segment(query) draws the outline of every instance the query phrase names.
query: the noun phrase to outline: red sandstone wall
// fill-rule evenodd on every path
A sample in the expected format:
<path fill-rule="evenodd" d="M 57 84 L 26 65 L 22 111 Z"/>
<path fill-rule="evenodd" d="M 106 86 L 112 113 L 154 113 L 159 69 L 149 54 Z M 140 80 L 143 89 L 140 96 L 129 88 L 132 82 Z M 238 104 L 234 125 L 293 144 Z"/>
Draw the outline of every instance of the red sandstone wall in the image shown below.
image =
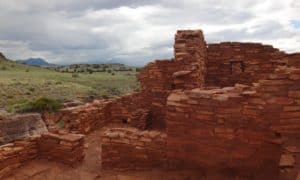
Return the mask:
<path fill-rule="evenodd" d="M 58 111 L 59 112 L 47 112 L 42 115 L 43 119 L 47 125 L 49 130 L 50 131 L 54 131 L 61 128 L 68 129 L 68 130 L 73 132 L 85 134 L 99 127 L 103 127 L 106 122 L 105 114 L 104 107 L 106 107 L 107 103 L 106 101 L 94 101 L 96 102 L 86 104 L 81 106 L 73 107 L 66 108 Z"/>
<path fill-rule="evenodd" d="M 38 135 L 37 137 L 33 137 L 18 141 L 4 145 L 0 146 L 0 179 L 4 178 L 4 177 L 9 175 L 14 172 L 14 170 L 18 168 L 23 165 L 26 161 L 33 159 L 37 157 L 37 144 L 36 142 L 39 137 Z"/>
<path fill-rule="evenodd" d="M 83 135 L 75 134 L 53 134 L 49 134 L 37 135 L 25 138 L 25 139 L 16 141 L 0 146 L 0 179 L 1 179 L 13 173 L 15 169 L 16 169 L 23 165 L 28 161 L 38 158 L 45 158 L 61 162 L 72 165 L 83 160 L 84 156 L 84 148 L 83 150 L 84 137 Z"/>
<path fill-rule="evenodd" d="M 284 64 L 279 59 L 285 54 L 269 45 L 264 45 L 257 43 L 251 43 L 225 42 L 218 44 L 209 44 L 208 47 L 207 72 L 206 81 L 208 86 L 232 86 L 236 83 L 251 84 L 252 82 L 256 82 L 260 79 L 265 79 L 268 74 L 272 73 L 277 66 Z"/>
<path fill-rule="evenodd" d="M 73 165 L 76 163 L 81 162 L 84 158 L 84 135 L 76 134 L 53 134 L 49 133 L 47 134 L 43 134 L 39 140 L 38 141 L 38 145 L 39 157 L 51 160 L 53 160 L 57 161 L 71 165 Z"/>
<path fill-rule="evenodd" d="M 187 168 L 199 168 L 207 172 L 211 171 L 221 174 L 251 178 L 278 177 L 278 170 L 277 166 L 280 154 L 280 146 L 276 143 L 276 138 L 274 134 L 270 129 L 270 125 L 268 126 L 263 122 L 259 114 L 260 106 L 253 107 L 253 111 L 258 112 L 258 116 L 253 116 L 248 114 L 247 107 L 251 106 L 246 101 L 253 92 L 246 86 L 238 85 L 234 88 L 228 88 L 208 90 L 198 89 L 183 92 L 179 91 L 175 91 L 168 97 L 167 128 L 168 139 L 167 140 L 167 154 L 170 161 L 170 166 L 174 168 L 182 167 Z"/>
<path fill-rule="evenodd" d="M 143 100 L 148 106 L 151 116 L 151 120 L 150 124 L 151 128 L 160 129 L 164 129 L 165 127 L 166 99 L 171 90 L 183 88 L 187 89 L 204 86 L 206 67 L 206 45 L 202 31 L 191 31 L 187 30 L 185 31 L 178 31 L 175 37 L 175 59 L 173 60 L 156 61 L 147 65 L 140 74 L 138 78 L 141 84 L 141 89 Z"/>
<path fill-rule="evenodd" d="M 110 169 L 121 170 L 126 170 L 147 169 L 160 168 L 164 166 L 166 162 L 166 134 L 158 131 L 141 131 L 137 129 L 133 128 L 114 128 L 106 131 L 101 138 L 102 142 L 102 168 L 112 170 Z"/>
<path fill-rule="evenodd" d="M 300 164 L 299 166 L 300 158 L 299 154 L 300 150 L 300 120 L 299 122 L 300 116 L 300 54 L 291 54 L 282 59 L 288 63 L 288 67 L 281 67 L 279 68 L 265 80 L 260 80 L 257 88 L 257 92 L 263 100 L 261 103 L 264 107 L 263 112 L 266 121 L 271 124 L 271 128 L 282 140 L 282 153 L 279 165 L 281 174 L 280 175 L 286 179 L 295 179 L 299 176 Z"/>
<path fill-rule="evenodd" d="M 146 107 L 145 102 L 141 93 L 134 93 L 129 95 L 120 97 L 110 101 L 105 107 L 104 109 L 105 113 L 105 117 L 104 117 L 107 121 L 107 123 L 114 123 L 119 124 L 126 123 L 130 125 L 135 126 L 135 124 L 130 124 L 130 118 L 133 112 L 134 113 L 138 109 Z"/>
<path fill-rule="evenodd" d="M 280 168 L 280 176 L 289 179 L 295 179 L 300 168 L 297 164 L 300 158 L 297 154 L 300 150 L 299 132 L 300 104 L 300 54 L 294 54 L 283 57 L 280 62 L 286 62 L 287 66 L 278 67 L 274 72 L 269 74 L 265 80 L 260 80 L 252 86 L 236 84 L 235 87 L 227 87 L 220 89 L 197 89 L 181 91 L 175 91 L 168 97 L 167 108 L 167 152 L 171 166 L 196 167 L 205 169 L 209 172 L 209 168 L 222 169 L 222 167 L 227 167 L 222 172 L 232 172 L 240 176 L 258 179 L 267 178 L 279 178 L 279 166 Z"/>
<path fill-rule="evenodd" d="M 175 60 L 157 61 L 146 66 L 139 76 L 141 84 L 141 94 L 136 103 L 143 102 L 143 107 L 132 105 L 127 106 L 119 102 L 112 105 L 113 113 L 120 112 L 116 117 L 142 117 L 138 111 L 129 111 L 130 107 L 141 108 L 145 112 L 149 111 L 152 116 L 150 122 L 159 127 L 167 127 L 167 155 L 169 168 L 200 168 L 206 173 L 212 172 L 233 178 L 268 179 L 278 179 L 279 175 L 291 179 L 295 179 L 296 173 L 300 168 L 295 162 L 300 161 L 300 157 L 296 154 L 300 152 L 299 131 L 299 90 L 300 68 L 299 54 L 287 55 L 272 47 L 260 44 L 248 43 L 225 43 L 209 45 L 206 53 L 206 45 L 201 31 L 178 31 L 175 40 Z M 135 143 L 145 143 L 143 138 L 130 131 L 117 130 L 104 135 L 103 154 L 103 168 L 134 169 L 138 167 L 150 167 L 158 162 L 157 156 L 148 152 L 146 147 L 137 147 Z M 234 86 L 214 89 L 208 86 Z M 278 68 L 279 65 L 288 65 L 284 67 Z M 234 83 L 243 83 L 249 85 L 236 84 Z"/>
<path fill-rule="evenodd" d="M 207 62 L 206 63 L 207 57 L 207 52 L 206 43 L 204 39 L 203 32 L 200 30 L 184 30 L 182 31 L 177 31 L 177 34 L 175 36 L 175 43 L 174 47 L 175 61 L 181 64 L 179 71 L 185 71 L 184 75 L 179 77 L 175 78 L 175 84 L 184 89 L 188 89 L 205 86 L 205 81 Z"/>
<path fill-rule="evenodd" d="M 98 100 L 81 106 L 67 108 L 60 110 L 57 112 L 47 112 L 43 114 L 43 118 L 47 125 L 50 131 L 56 131 L 62 128 L 72 132 L 86 134 L 96 129 L 104 126 L 111 123 L 116 124 L 126 124 L 133 127 L 139 127 L 145 129 L 148 125 L 150 117 L 150 113 L 148 110 L 144 97 L 148 97 L 140 93 L 134 93 L 129 95 L 120 97 L 115 99 L 104 101 L 103 100 L 99 101 Z M 142 119 L 141 120 L 137 120 L 139 114 Z M 144 113 L 140 113 L 142 110 Z"/>

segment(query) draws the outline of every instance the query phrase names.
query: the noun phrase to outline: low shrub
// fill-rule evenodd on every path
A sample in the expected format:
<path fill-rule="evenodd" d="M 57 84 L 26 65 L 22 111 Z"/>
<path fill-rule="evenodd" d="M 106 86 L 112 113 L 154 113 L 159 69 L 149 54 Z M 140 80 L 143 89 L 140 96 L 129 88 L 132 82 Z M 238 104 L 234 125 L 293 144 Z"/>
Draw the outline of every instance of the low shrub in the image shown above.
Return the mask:
<path fill-rule="evenodd" d="M 51 111 L 55 111 L 61 108 L 62 106 L 63 105 L 59 102 L 55 100 L 43 97 L 34 101 L 24 100 L 18 102 L 14 104 L 13 104 L 7 108 L 7 111 L 16 113 L 35 112 Z"/>
<path fill-rule="evenodd" d="M 30 87 L 28 90 L 32 92 L 36 91 L 35 90 L 35 88 L 34 87 Z"/>
<path fill-rule="evenodd" d="M 120 96 L 122 93 L 122 91 L 117 88 L 113 87 L 109 87 L 107 90 L 107 94 L 113 96 Z"/>
<path fill-rule="evenodd" d="M 65 121 L 64 120 L 60 120 L 56 123 L 56 127 L 60 129 L 64 129 L 65 127 Z"/>
<path fill-rule="evenodd" d="M 2 70 L 7 70 L 6 66 L 2 66 L 1 69 Z"/>
<path fill-rule="evenodd" d="M 79 78 L 79 74 L 77 73 L 72 73 L 72 78 Z"/>

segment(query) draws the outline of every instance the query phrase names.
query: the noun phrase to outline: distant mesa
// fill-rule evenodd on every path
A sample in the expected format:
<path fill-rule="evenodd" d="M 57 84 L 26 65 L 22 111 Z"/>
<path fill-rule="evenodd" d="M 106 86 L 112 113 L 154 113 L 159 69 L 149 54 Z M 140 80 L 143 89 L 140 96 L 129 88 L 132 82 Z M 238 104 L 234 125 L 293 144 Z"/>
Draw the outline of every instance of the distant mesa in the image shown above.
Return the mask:
<path fill-rule="evenodd" d="M 45 60 L 41 58 L 30 58 L 28 59 L 22 60 L 18 60 L 16 61 L 17 63 L 29 65 L 34 66 L 49 67 L 57 66 L 57 65 L 49 63 Z"/>

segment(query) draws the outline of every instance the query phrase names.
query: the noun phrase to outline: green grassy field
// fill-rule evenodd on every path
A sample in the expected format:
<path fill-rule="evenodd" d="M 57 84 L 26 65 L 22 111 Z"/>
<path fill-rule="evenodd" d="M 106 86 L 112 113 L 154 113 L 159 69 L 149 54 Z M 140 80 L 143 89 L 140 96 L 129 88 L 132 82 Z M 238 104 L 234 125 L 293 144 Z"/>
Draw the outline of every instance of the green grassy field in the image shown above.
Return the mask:
<path fill-rule="evenodd" d="M 45 97 L 61 101 L 72 100 L 79 100 L 84 101 L 88 99 L 88 97 L 109 97 L 123 95 L 137 90 L 138 86 L 136 79 L 136 72 L 134 71 L 106 73 L 108 72 L 96 72 L 92 74 L 84 73 L 78 74 L 78 77 L 72 77 L 72 73 L 61 73 L 43 68 L 18 64 L 14 62 L 0 59 L 0 108 L 4 108 L 8 106 L 24 100 L 34 100 L 41 97 Z"/>

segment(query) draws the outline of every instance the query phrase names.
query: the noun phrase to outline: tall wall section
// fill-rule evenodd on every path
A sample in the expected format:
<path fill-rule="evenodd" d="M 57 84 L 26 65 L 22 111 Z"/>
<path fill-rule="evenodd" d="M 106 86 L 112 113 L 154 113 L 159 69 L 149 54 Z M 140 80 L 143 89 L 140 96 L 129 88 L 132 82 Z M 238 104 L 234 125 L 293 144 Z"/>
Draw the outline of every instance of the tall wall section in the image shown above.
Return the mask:
<path fill-rule="evenodd" d="M 164 129 L 165 127 L 166 100 L 171 91 L 171 90 L 184 88 L 187 89 L 204 86 L 205 82 L 206 64 L 206 45 L 202 31 L 200 30 L 193 31 L 189 30 L 178 31 L 175 37 L 175 42 L 174 46 L 175 50 L 175 59 L 162 61 L 158 60 L 147 65 L 140 74 L 138 78 L 141 84 L 141 92 L 144 99 L 143 101 L 148 105 L 151 113 L 151 127 L 154 128 Z"/>
<path fill-rule="evenodd" d="M 219 89 L 198 89 L 179 91 L 175 91 L 168 97 L 167 106 L 167 154 L 171 166 L 175 167 L 179 166 L 204 169 L 206 172 L 213 171 L 218 171 L 224 175 L 240 176 L 255 179 L 278 179 L 279 175 L 288 179 L 295 179 L 299 169 L 298 163 L 300 159 L 299 155 L 300 143 L 298 139 L 300 134 L 299 128 L 300 108 L 299 100 L 300 96 L 300 54 L 292 54 L 281 58 L 281 62 L 285 62 L 286 66 L 279 66 L 274 72 L 269 74 L 265 79 L 259 81 L 252 86 L 237 84 L 233 87 L 226 87 Z"/>
<path fill-rule="evenodd" d="M 197 87 L 201 87 L 205 86 L 206 67 L 207 51 L 206 44 L 202 30 L 184 30 L 182 31 L 177 31 L 177 34 L 175 36 L 175 42 L 174 49 L 175 59 L 176 63 L 178 63 L 180 67 L 179 71 L 183 71 L 187 73 L 187 77 L 183 78 L 175 79 L 175 84 L 181 84 L 180 88 L 189 89 Z"/>
<path fill-rule="evenodd" d="M 251 84 L 252 82 L 256 82 L 260 79 L 266 78 L 268 74 L 272 73 L 278 65 L 285 65 L 281 60 L 285 53 L 278 50 L 269 45 L 265 45 L 258 43 L 250 43 L 228 42 L 224 42 L 219 44 L 209 44 L 207 50 L 208 54 L 207 63 L 207 74 L 206 78 L 207 86 L 232 86 L 236 83 Z"/>

